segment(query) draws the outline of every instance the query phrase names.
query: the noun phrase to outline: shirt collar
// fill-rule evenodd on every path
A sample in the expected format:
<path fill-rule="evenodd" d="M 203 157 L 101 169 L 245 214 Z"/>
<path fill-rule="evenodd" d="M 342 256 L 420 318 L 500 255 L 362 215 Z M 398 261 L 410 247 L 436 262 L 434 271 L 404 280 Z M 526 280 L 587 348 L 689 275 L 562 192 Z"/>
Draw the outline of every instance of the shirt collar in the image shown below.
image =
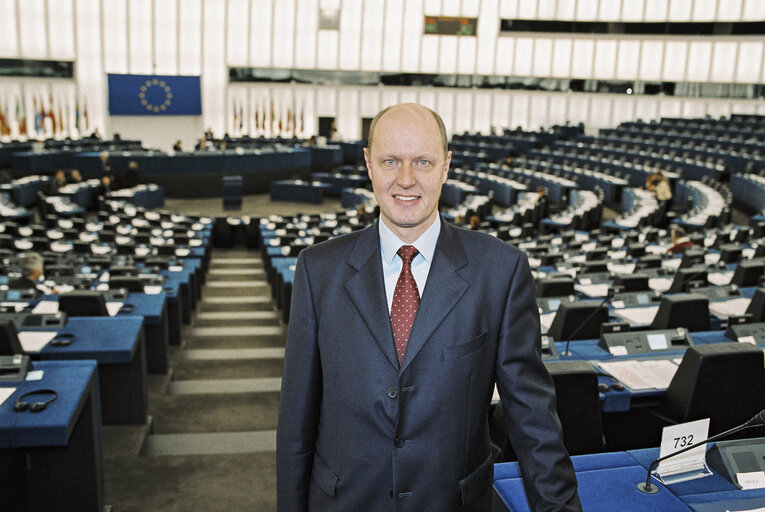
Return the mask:
<path fill-rule="evenodd" d="M 397 254 L 398 249 L 403 245 L 412 245 L 416 247 L 420 255 L 428 262 L 432 262 L 433 257 L 440 232 L 441 224 L 439 215 L 427 230 L 411 244 L 407 244 L 400 239 L 380 218 L 378 222 L 382 256 L 383 261 L 387 264 L 392 263 Z"/>

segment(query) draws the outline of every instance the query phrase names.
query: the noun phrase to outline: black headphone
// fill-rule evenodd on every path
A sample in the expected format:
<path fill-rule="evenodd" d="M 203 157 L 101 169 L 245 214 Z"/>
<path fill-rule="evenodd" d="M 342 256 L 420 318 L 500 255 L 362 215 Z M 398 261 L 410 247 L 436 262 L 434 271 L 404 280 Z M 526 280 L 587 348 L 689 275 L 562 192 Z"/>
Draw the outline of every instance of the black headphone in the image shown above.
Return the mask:
<path fill-rule="evenodd" d="M 26 410 L 33 412 L 40 412 L 46 409 L 48 405 L 57 399 L 58 395 L 56 391 L 49 389 L 39 389 L 22 394 L 15 403 L 13 410 L 17 412 L 22 412 Z M 41 401 L 30 403 L 23 400 L 27 397 L 41 394 L 51 395 L 51 397 L 45 401 Z"/>
<path fill-rule="evenodd" d="M 76 338 L 75 334 L 69 333 L 59 333 L 51 340 L 50 345 L 57 346 L 67 346 L 71 344 Z"/>
<path fill-rule="evenodd" d="M 132 313 L 135 309 L 136 308 L 135 304 L 126 303 L 122 305 L 118 311 L 118 314 L 125 314 Z"/>

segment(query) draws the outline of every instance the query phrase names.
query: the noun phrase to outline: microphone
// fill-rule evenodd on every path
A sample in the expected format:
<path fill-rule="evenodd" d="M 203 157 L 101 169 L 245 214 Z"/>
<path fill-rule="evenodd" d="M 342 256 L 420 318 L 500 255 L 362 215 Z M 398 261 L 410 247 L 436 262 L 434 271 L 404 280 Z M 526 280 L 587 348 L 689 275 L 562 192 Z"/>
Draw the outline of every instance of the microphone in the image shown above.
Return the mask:
<path fill-rule="evenodd" d="M 645 483 L 640 481 L 637 485 L 637 489 L 646 494 L 656 494 L 658 490 L 657 486 L 652 486 L 651 481 L 651 474 L 658 466 L 660 462 L 690 450 L 706 443 L 716 441 L 741 431 L 748 428 L 765 425 L 765 408 L 745 423 L 695 444 L 686 447 L 663 457 L 658 458 L 651 462 L 649 466 Z"/>
<path fill-rule="evenodd" d="M 585 325 L 608 303 L 612 300 L 615 294 L 614 288 L 610 287 L 607 294 L 599 305 L 587 316 L 567 338 L 565 347 L 564 356 L 566 357 L 570 357 L 569 346 L 571 341 L 574 337 L 581 329 Z"/>

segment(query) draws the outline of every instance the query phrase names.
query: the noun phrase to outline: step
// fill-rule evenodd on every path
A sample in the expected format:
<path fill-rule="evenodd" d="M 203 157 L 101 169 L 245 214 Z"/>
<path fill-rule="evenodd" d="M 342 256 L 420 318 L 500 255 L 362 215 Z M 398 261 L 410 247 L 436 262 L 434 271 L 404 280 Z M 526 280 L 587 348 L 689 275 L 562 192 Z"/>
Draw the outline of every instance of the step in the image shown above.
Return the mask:
<path fill-rule="evenodd" d="M 263 357 L 261 358 L 224 359 L 180 359 L 174 361 L 173 376 L 173 381 L 180 381 L 214 379 L 224 378 L 229 379 L 266 378 L 281 377 L 283 370 L 283 357 Z M 276 349 L 263 349 L 267 351 Z M 280 355 L 284 355 L 282 349 Z"/>
<path fill-rule="evenodd" d="M 237 297 L 257 295 L 270 295 L 271 291 L 268 282 L 264 280 L 245 280 L 241 281 L 208 281 L 203 288 L 202 294 L 204 298 L 211 297 Z"/>
<path fill-rule="evenodd" d="M 261 311 L 239 311 L 201 312 L 197 314 L 194 323 L 194 327 L 214 327 L 237 326 L 243 326 L 280 325 L 280 314 L 274 310 L 265 310 Z"/>
<path fill-rule="evenodd" d="M 209 269 L 237 267 L 250 267 L 263 268 L 263 260 L 259 257 L 243 257 L 221 258 L 214 255 L 213 256 L 210 261 Z"/>
<path fill-rule="evenodd" d="M 153 417 L 153 434 L 203 433 L 268 430 L 275 429 L 277 425 L 280 392 L 276 391 L 256 392 L 189 394 L 169 394 L 149 405 L 150 413 Z"/>
<path fill-rule="evenodd" d="M 228 296 L 204 297 L 198 306 L 198 312 L 247 311 L 258 310 L 263 311 L 265 310 L 274 311 L 274 304 L 272 298 L 268 295 L 253 295 L 232 297 Z"/>
<path fill-rule="evenodd" d="M 231 454 L 265 452 L 272 452 L 276 450 L 276 431 L 272 430 L 262 431 L 230 432 L 224 433 L 206 433 L 149 435 L 145 442 L 142 454 L 147 456 L 211 455 L 216 454 Z"/>
<path fill-rule="evenodd" d="M 238 268 L 224 269 L 212 269 L 207 272 L 207 284 L 220 282 L 243 281 L 264 281 L 266 278 L 265 272 L 262 268 L 258 269 L 242 268 L 236 267 Z"/>
<path fill-rule="evenodd" d="M 170 383 L 168 387 L 168 395 L 226 394 L 249 393 L 278 392 L 281 390 L 281 377 L 272 377 L 270 378 L 240 379 L 226 378 L 228 379 L 222 379 L 175 380 Z"/>
<path fill-rule="evenodd" d="M 286 336 L 285 330 L 280 326 L 245 326 L 241 327 L 193 327 L 190 335 L 186 340 L 186 347 L 191 349 L 208 348 L 246 348 L 283 346 Z"/>
<path fill-rule="evenodd" d="M 235 360 L 258 359 L 279 359 L 283 360 L 285 351 L 284 348 L 276 347 L 270 347 L 266 348 L 230 349 L 189 349 L 184 352 L 182 359 L 198 361 L 218 361 Z"/>

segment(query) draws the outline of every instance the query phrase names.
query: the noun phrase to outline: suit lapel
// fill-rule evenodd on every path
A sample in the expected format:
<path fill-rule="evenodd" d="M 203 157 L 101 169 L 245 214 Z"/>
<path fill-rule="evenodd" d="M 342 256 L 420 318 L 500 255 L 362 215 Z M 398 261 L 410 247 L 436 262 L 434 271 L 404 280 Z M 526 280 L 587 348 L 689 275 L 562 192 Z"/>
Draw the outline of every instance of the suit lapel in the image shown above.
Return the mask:
<path fill-rule="evenodd" d="M 358 310 L 360 315 L 388 360 L 397 370 L 399 365 L 397 360 L 388 310 L 383 276 L 378 226 L 376 222 L 361 233 L 353 250 L 349 256 L 347 263 L 357 271 L 345 284 L 345 289 Z"/>
<path fill-rule="evenodd" d="M 468 282 L 456 275 L 456 271 L 467 264 L 467 258 L 463 246 L 456 233 L 457 229 L 442 220 L 442 226 L 431 266 L 412 329 L 400 371 L 404 371 L 454 306 L 469 286 Z"/>

